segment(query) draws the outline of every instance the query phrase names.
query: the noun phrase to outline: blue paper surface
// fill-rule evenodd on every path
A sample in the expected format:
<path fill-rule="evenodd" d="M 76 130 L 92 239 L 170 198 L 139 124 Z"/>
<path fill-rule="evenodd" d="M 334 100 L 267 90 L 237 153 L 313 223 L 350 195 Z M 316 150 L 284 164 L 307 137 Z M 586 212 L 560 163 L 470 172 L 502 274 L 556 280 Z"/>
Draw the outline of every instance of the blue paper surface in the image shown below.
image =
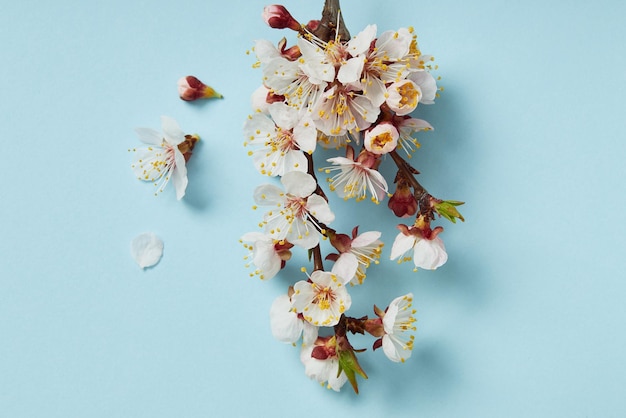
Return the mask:
<path fill-rule="evenodd" d="M 333 416 L 508 417 L 618 417 L 626 415 L 625 309 L 624 255 L 626 228 L 620 213 L 625 205 L 623 160 L 626 153 L 623 100 L 626 89 L 625 3 L 616 1 L 582 2 L 342 1 L 343 16 L 353 35 L 372 22 L 381 31 L 414 25 L 422 52 L 435 55 L 444 91 L 434 106 L 419 106 L 414 115 L 428 120 L 436 130 L 419 136 L 422 145 L 411 162 L 422 172 L 418 179 L 436 196 L 468 202 L 460 208 L 467 222 L 454 225 L 442 222 L 449 263 L 432 273 L 386 260 L 371 268 L 364 286 L 351 289 L 354 316 L 370 314 L 372 305 L 385 306 L 396 296 L 412 291 L 418 319 L 414 353 L 405 364 L 394 364 L 371 348 L 372 339 L 355 337 L 352 345 L 369 350 L 359 357 L 370 378 L 361 381 L 358 397 L 347 386 L 337 395 L 305 377 L 297 348 L 273 340 L 267 317 L 271 301 L 302 276 L 298 263 L 267 283 L 247 276 L 239 236 L 255 229 L 263 213 L 251 210 L 253 188 L 269 180 L 257 174 L 243 146 L 242 125 L 250 111 L 249 97 L 261 82 L 261 72 L 252 68 L 256 58 L 246 54 L 256 39 L 294 39 L 291 33 L 268 29 L 259 16 L 265 3 L 257 0 L 154 2 L 134 0 L 95 3 L 64 0 L 46 2 L 24 1 L 3 3 L 0 19 L 0 136 L 4 174 L 0 192 L 0 417 L 156 417 Z M 160 128 L 160 115 L 173 116 L 185 131 L 202 137 L 190 162 L 187 195 L 177 202 L 172 184 L 156 198 L 151 184 L 134 179 L 128 149 L 141 145 L 133 130 L 137 127 Z M 398 221 L 384 205 L 333 200 L 339 227 L 352 228 L 352 216 L 364 230 L 381 229 L 387 259 Z M 160 264 L 144 271 L 130 257 L 131 238 L 147 230 L 156 233 L 166 244 Z M 191 104 L 179 100 L 175 82 L 184 75 L 195 75 L 224 95 L 224 99 Z M 285 5 L 300 21 L 319 18 L 323 3 L 294 1 Z M 384 161 L 383 172 L 392 177 L 391 161 Z"/>

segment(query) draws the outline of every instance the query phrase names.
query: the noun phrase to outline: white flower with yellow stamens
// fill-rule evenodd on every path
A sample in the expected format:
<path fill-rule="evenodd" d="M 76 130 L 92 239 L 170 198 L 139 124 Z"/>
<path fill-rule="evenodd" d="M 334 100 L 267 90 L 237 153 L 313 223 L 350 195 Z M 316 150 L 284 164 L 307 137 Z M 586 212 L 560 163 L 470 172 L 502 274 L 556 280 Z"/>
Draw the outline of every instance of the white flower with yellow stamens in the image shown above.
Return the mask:
<path fill-rule="evenodd" d="M 391 361 L 398 362 L 403 362 L 410 357 L 413 347 L 414 335 L 407 336 L 406 331 L 416 331 L 414 324 L 416 321 L 413 316 L 416 311 L 412 309 L 413 294 L 410 293 L 393 300 L 385 312 L 382 321 L 385 334 L 382 336 L 382 347 L 385 354 Z"/>
<path fill-rule="evenodd" d="M 295 293 L 292 296 L 292 302 L 296 312 L 301 313 L 306 321 L 316 326 L 325 326 L 329 327 L 337 324 L 342 314 L 351 307 L 351 298 L 342 282 L 345 281 L 332 272 L 319 271 L 315 271 L 310 275 L 310 280 L 297 282 L 294 286 Z"/>
<path fill-rule="evenodd" d="M 325 199 L 314 192 L 317 186 L 315 179 L 307 173 L 296 171 L 292 171 L 285 174 L 281 179 L 285 191 L 274 185 L 269 184 L 258 186 L 254 192 L 254 198 L 257 205 L 274 207 L 274 209 L 267 212 L 261 225 L 265 227 L 265 231 L 274 239 L 279 241 L 285 239 L 294 244 L 307 249 L 315 247 L 319 242 L 321 227 L 318 222 L 327 224 L 333 221 L 335 217 Z"/>
<path fill-rule="evenodd" d="M 137 128 L 136 132 L 140 140 L 150 146 L 131 150 L 137 153 L 135 160 L 131 167 L 139 180 L 153 182 L 157 189 L 156 195 L 163 190 L 171 179 L 176 189 L 177 199 L 181 199 L 184 195 L 188 183 L 185 157 L 178 147 L 187 139 L 185 135 L 175 120 L 169 117 L 161 116 L 163 134 L 155 130 L 147 128 Z M 198 136 L 189 136 L 193 142 L 198 140 Z"/>
<path fill-rule="evenodd" d="M 317 132 L 312 122 L 308 117 L 300 118 L 298 110 L 281 102 L 270 104 L 268 110 L 271 119 L 263 113 L 256 113 L 250 116 L 244 126 L 244 134 L 247 139 L 245 143 L 258 148 L 248 153 L 253 156 L 255 168 L 261 173 L 270 176 L 281 176 L 290 171 L 299 171 L 306 172 L 308 168 L 307 159 L 303 152 L 311 153 L 315 150 L 317 139 Z"/>

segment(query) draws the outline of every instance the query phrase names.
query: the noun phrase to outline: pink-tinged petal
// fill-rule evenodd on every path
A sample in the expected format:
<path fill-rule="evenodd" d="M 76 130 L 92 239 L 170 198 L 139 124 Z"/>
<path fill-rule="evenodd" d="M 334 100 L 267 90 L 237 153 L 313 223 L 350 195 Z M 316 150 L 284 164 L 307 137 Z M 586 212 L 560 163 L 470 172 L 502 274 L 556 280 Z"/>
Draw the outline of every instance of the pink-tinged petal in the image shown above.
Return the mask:
<path fill-rule="evenodd" d="M 372 41 L 375 39 L 377 28 L 378 27 L 374 24 L 369 25 L 355 36 L 354 35 L 347 44 L 347 51 L 354 57 L 355 57 L 368 51 L 370 47 Z"/>
<path fill-rule="evenodd" d="M 306 208 L 309 212 L 313 216 L 319 221 L 323 223 L 328 224 L 335 220 L 335 216 L 325 199 L 320 196 L 316 194 L 312 194 L 307 200 Z"/>
<path fill-rule="evenodd" d="M 422 96 L 419 103 L 428 104 L 433 104 L 436 96 L 437 90 L 436 80 L 429 72 L 425 71 L 417 71 L 410 74 L 408 78 L 419 86 L 422 92 Z"/>
<path fill-rule="evenodd" d="M 134 238 L 131 242 L 131 254 L 134 259 L 141 268 L 145 268 L 150 267 L 158 263 L 162 256 L 164 244 L 162 240 L 153 233 L 143 233 Z"/>
<path fill-rule="evenodd" d="M 161 119 L 163 132 L 166 140 L 169 144 L 175 146 L 179 144 L 184 141 L 185 137 L 184 133 L 181 129 L 178 124 L 173 118 L 166 116 L 162 116 Z"/>
<path fill-rule="evenodd" d="M 299 197 L 306 197 L 310 195 L 315 191 L 317 184 L 314 178 L 307 173 L 301 172 L 288 172 L 281 178 L 281 182 L 285 188 L 285 191 L 289 194 Z"/>
<path fill-rule="evenodd" d="M 406 129 L 408 128 L 413 131 L 434 130 L 434 128 L 426 121 L 421 119 L 411 118 L 403 121 L 400 125 L 400 129 Z"/>
<path fill-rule="evenodd" d="M 434 238 L 436 239 L 430 240 L 423 239 L 416 243 L 414 250 L 413 261 L 416 267 L 429 270 L 434 270 L 447 262 L 447 254 L 442 240 L 438 237 Z"/>
<path fill-rule="evenodd" d="M 342 284 L 346 284 L 352 280 L 356 273 L 358 268 L 358 260 L 355 254 L 349 253 L 342 253 L 333 266 L 331 272 L 337 276 L 340 280 Z"/>
<path fill-rule="evenodd" d="M 355 248 L 363 247 L 371 244 L 380 238 L 382 232 L 376 231 L 369 231 L 363 233 L 359 235 L 352 241 L 351 246 Z"/>
<path fill-rule="evenodd" d="M 289 296 L 285 295 L 282 295 L 275 299 L 270 308 L 270 323 L 272 335 L 281 342 L 292 343 L 296 342 L 301 336 L 303 328 L 303 321 L 299 319 L 297 314 L 292 311 L 292 305 Z"/>
<path fill-rule="evenodd" d="M 276 186 L 270 184 L 258 185 L 253 194 L 254 200 L 256 204 L 266 206 L 271 206 L 282 205 L 285 200 L 285 196 L 283 191 Z"/>
<path fill-rule="evenodd" d="M 269 112 L 276 125 L 277 126 L 285 130 L 289 130 L 293 128 L 297 123 L 299 118 L 297 109 L 287 105 L 283 102 L 277 102 L 269 105 Z"/>
<path fill-rule="evenodd" d="M 338 72 L 337 77 L 338 81 L 343 84 L 353 83 L 360 80 L 364 65 L 364 57 L 358 56 L 348 60 L 346 63 L 342 64 Z"/>
<path fill-rule="evenodd" d="M 417 238 L 412 235 L 404 235 L 403 233 L 399 233 L 396 237 L 392 246 L 390 258 L 392 260 L 402 256 L 414 246 Z"/>
<path fill-rule="evenodd" d="M 149 128 L 136 128 L 135 131 L 141 141 L 147 144 L 160 146 L 163 142 L 163 135 L 157 131 Z"/>
<path fill-rule="evenodd" d="M 299 121 L 297 125 L 295 126 L 293 131 L 294 139 L 299 148 L 304 152 L 310 153 L 314 152 L 316 147 L 317 141 L 317 131 L 313 122 L 307 117 Z"/>
<path fill-rule="evenodd" d="M 187 170 L 184 157 L 182 153 L 181 153 L 176 146 L 174 149 L 175 162 L 176 166 L 171 174 L 172 178 L 171 179 L 176 191 L 176 195 L 178 200 L 182 199 L 185 194 L 186 189 L 188 184 Z"/>

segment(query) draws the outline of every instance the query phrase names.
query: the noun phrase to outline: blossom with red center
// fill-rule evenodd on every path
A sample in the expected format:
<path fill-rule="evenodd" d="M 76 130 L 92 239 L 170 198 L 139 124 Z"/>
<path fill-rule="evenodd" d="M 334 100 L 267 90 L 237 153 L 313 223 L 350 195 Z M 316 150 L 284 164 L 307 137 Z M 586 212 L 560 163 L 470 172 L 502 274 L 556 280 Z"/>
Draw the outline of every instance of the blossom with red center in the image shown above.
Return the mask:
<path fill-rule="evenodd" d="M 398 225 L 398 229 L 401 231 L 397 236 L 392 247 L 390 259 L 398 259 L 398 263 L 412 260 L 415 265 L 415 269 L 420 268 L 430 270 L 434 270 L 444 264 L 448 258 L 443 241 L 438 236 L 444 229 L 439 226 L 431 230 L 429 225 L 423 221 L 421 215 L 416 221 L 415 226 Z"/>
<path fill-rule="evenodd" d="M 274 207 L 266 213 L 261 224 L 272 238 L 279 241 L 286 239 L 290 242 L 306 249 L 314 248 L 319 242 L 321 227 L 318 223 L 328 224 L 333 221 L 335 217 L 325 199 L 314 192 L 317 186 L 315 179 L 307 173 L 296 171 L 287 172 L 281 179 L 285 191 L 274 185 L 270 184 L 258 186 L 254 192 L 254 198 L 257 205 Z"/>

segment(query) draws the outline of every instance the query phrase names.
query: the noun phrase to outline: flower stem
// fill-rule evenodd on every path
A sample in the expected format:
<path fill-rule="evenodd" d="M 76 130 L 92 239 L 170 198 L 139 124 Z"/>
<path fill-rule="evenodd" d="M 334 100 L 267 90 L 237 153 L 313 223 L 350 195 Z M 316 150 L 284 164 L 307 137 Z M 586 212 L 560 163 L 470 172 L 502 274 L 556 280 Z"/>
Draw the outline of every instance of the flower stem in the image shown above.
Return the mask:
<path fill-rule="evenodd" d="M 337 38 L 346 41 L 350 39 L 350 35 L 341 15 L 339 0 L 325 0 L 325 2 L 319 27 L 313 32 L 315 36 L 326 42 L 333 40 Z"/>
<path fill-rule="evenodd" d="M 432 208 L 430 204 L 430 200 L 432 197 L 422 185 L 417 180 L 414 175 L 415 171 L 407 161 L 398 154 L 396 150 L 394 150 L 389 153 L 394 161 L 403 177 L 409 182 L 414 191 L 414 197 L 419 207 L 420 213 L 425 215 L 429 218 L 432 217 Z"/>

